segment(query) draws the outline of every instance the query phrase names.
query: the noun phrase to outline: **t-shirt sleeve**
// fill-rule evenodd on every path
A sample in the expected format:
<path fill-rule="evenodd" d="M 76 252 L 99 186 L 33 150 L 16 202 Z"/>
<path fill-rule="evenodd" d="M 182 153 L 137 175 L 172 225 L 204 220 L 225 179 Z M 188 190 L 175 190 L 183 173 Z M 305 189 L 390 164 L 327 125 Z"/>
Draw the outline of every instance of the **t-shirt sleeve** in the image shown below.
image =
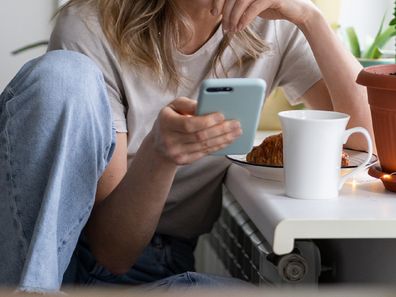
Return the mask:
<path fill-rule="evenodd" d="M 93 60 L 99 67 L 103 73 L 104 78 L 106 85 L 110 105 L 112 110 L 113 124 L 117 132 L 127 132 L 126 115 L 127 106 L 124 102 L 124 94 L 120 72 L 119 63 L 113 51 L 107 42 L 96 16 L 90 11 L 77 11 L 77 8 L 73 7 L 62 11 L 58 17 L 49 42 L 48 50 L 57 50 L 61 49 L 75 51 L 84 54 Z"/>
<path fill-rule="evenodd" d="M 282 87 L 290 104 L 295 105 L 301 103 L 302 96 L 317 82 L 322 79 L 321 72 L 317 64 L 312 51 L 304 35 L 294 24 L 284 21 L 277 22 L 276 31 L 278 46 L 281 56 L 281 61 L 279 70 L 275 79 L 278 85 Z"/>

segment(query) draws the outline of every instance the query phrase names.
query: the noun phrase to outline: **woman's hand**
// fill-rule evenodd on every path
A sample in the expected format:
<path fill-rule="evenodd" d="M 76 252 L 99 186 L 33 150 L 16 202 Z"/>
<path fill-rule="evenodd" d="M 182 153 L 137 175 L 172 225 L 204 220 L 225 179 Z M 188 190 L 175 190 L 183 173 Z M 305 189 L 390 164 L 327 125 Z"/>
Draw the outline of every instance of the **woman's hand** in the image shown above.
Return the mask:
<path fill-rule="evenodd" d="M 167 106 L 162 109 L 154 125 L 152 132 L 156 151 L 158 152 L 169 161 L 178 165 L 189 164 L 209 154 L 224 148 L 231 143 L 242 134 L 239 121 L 230 120 L 225 120 L 223 115 L 219 113 L 215 113 L 199 116 L 194 115 L 196 107 L 196 101 L 184 97 L 176 99 Z"/>
<path fill-rule="evenodd" d="M 223 14 L 222 23 L 224 31 L 233 32 L 233 33 L 244 30 L 255 17 L 259 16 L 265 19 L 284 19 L 290 21 L 298 26 L 304 24 L 311 14 L 309 13 L 318 9 L 316 7 L 311 0 L 213 0 L 211 14 L 216 15 Z"/>

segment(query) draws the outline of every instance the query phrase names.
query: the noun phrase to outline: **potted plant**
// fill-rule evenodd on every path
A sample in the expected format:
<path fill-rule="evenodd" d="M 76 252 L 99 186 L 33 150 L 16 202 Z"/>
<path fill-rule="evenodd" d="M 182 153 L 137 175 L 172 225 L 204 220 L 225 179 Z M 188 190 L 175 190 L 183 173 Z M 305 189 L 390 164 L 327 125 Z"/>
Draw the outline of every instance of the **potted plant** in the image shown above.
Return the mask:
<path fill-rule="evenodd" d="M 345 33 L 348 44 L 353 55 L 359 60 L 363 67 L 373 66 L 379 64 L 390 64 L 394 62 L 392 55 L 386 54 L 383 49 L 387 43 L 391 40 L 392 37 L 396 36 L 396 29 L 395 25 L 391 23 L 384 29 L 385 17 L 384 15 L 377 34 L 371 44 L 367 46 L 366 50 L 362 51 L 361 44 L 354 28 L 350 27 L 346 28 Z"/>
<path fill-rule="evenodd" d="M 387 189 L 396 193 L 396 64 L 371 66 L 363 69 L 360 73 L 357 80 L 358 83 L 367 87 L 369 101 L 373 123 L 374 133 L 378 155 L 380 162 L 380 166 L 373 167 L 369 170 L 369 174 L 373 176 L 381 179 Z M 396 24 L 396 1 L 395 6 L 394 19 L 389 24 L 395 28 Z"/>

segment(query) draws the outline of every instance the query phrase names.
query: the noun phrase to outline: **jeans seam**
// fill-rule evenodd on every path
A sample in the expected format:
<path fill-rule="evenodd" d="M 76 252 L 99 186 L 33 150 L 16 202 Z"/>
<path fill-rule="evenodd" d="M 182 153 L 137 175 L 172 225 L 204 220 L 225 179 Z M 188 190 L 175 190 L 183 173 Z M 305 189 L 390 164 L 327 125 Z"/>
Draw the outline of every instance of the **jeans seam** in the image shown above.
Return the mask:
<path fill-rule="evenodd" d="M 13 97 L 15 96 L 15 92 L 13 90 L 10 86 L 8 86 L 4 89 L 3 94 L 2 93 L 0 99 L 3 99 L 0 102 L 0 112 L 3 108 L 4 111 L 6 108 L 6 104 L 9 99 L 8 100 L 8 96 L 4 96 L 3 98 L 2 94 L 11 96 L 9 97 Z"/>
<path fill-rule="evenodd" d="M 111 143 L 107 145 L 107 146 L 105 149 L 106 153 L 105 160 L 105 168 L 102 170 L 105 170 L 108 165 L 113 157 L 116 145 L 116 130 L 112 121 L 111 136 Z"/>
<path fill-rule="evenodd" d="M 17 196 L 14 189 L 16 183 L 14 178 L 12 174 L 13 171 L 11 161 L 11 144 L 10 137 L 8 131 L 8 120 L 11 116 L 11 115 L 6 105 L 5 108 L 5 112 L 7 117 L 5 125 L 5 130 L 4 130 L 6 142 L 6 153 L 8 157 L 8 166 L 10 171 L 9 174 L 9 180 L 11 181 L 11 185 L 9 195 L 11 195 L 10 199 L 12 204 L 11 209 L 10 208 L 12 214 L 19 233 L 18 236 L 21 246 L 23 254 L 23 259 L 25 260 L 28 250 L 27 236 L 21 222 L 22 221 L 20 216 L 18 213 L 18 207 L 16 198 Z M 9 88 L 9 94 L 13 94 L 12 88 Z"/>
<path fill-rule="evenodd" d="M 197 286 L 195 279 L 191 277 L 190 272 L 186 272 L 186 275 L 191 284 L 195 287 L 196 286 Z"/>
<path fill-rule="evenodd" d="M 89 206 L 85 212 L 79 217 L 78 221 L 79 222 L 74 225 L 73 226 L 65 237 L 63 237 L 60 241 L 58 249 L 58 255 L 61 253 L 66 245 L 66 244 L 71 237 L 74 232 L 78 227 L 82 221 L 85 216 L 91 212 L 92 208 L 92 206 Z"/>
<path fill-rule="evenodd" d="M 10 95 L 13 96 L 15 96 L 15 93 L 12 87 L 11 86 L 7 86 L 9 87 L 6 87 L 4 91 Z"/>

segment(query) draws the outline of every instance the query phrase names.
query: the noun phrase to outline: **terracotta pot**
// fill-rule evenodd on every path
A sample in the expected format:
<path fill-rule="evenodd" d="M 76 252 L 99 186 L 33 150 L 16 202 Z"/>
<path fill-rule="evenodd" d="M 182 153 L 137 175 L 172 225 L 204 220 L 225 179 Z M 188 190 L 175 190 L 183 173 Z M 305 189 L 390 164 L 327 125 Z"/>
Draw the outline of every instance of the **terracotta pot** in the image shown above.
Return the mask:
<path fill-rule="evenodd" d="M 357 80 L 358 83 L 367 87 L 369 102 L 372 116 L 374 132 L 378 155 L 382 171 L 390 174 L 396 171 L 396 75 L 390 75 L 390 73 L 396 73 L 396 64 L 390 64 L 388 65 L 381 65 L 364 68 L 360 73 Z"/>

